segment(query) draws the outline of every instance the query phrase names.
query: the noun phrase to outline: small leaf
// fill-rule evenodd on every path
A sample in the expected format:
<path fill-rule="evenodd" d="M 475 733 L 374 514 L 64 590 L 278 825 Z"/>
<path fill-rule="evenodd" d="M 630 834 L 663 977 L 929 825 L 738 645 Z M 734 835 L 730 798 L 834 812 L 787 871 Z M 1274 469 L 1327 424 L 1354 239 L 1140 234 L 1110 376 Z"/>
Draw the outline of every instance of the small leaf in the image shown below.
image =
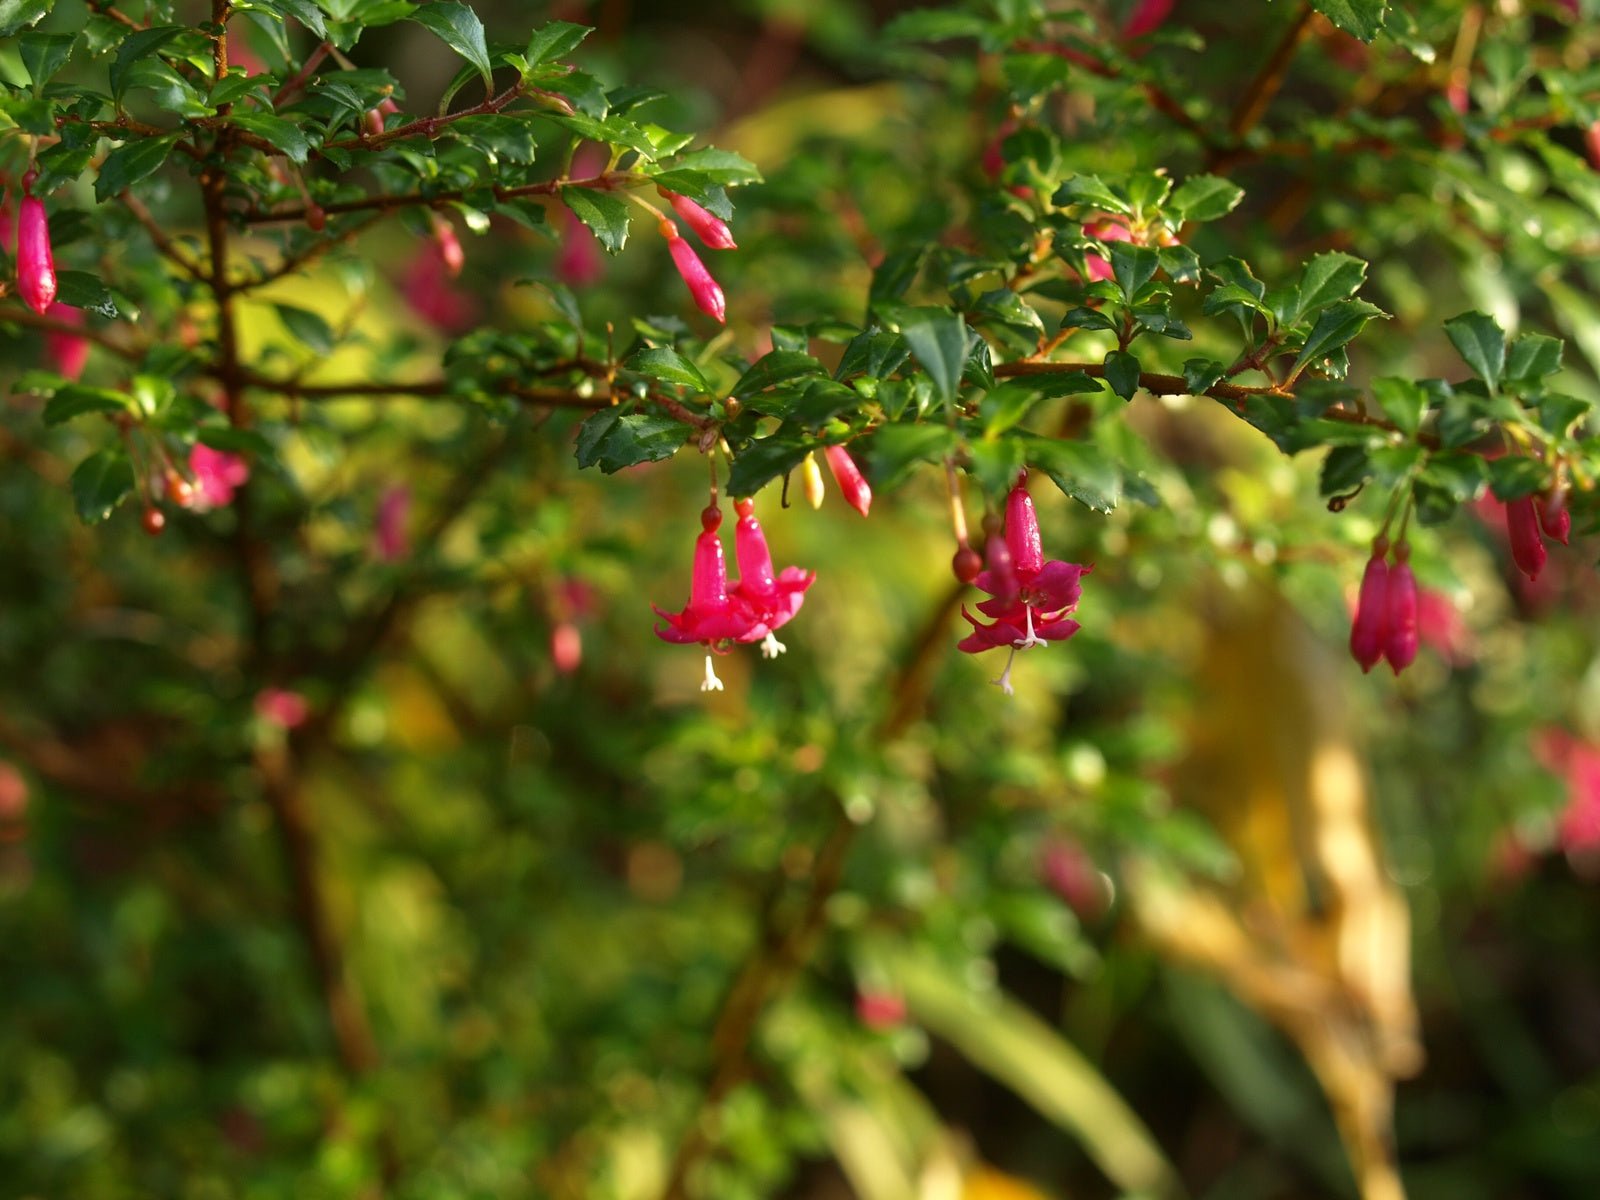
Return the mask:
<path fill-rule="evenodd" d="M 1055 192 L 1052 202 L 1057 208 L 1075 204 L 1125 215 L 1133 211 L 1127 201 L 1110 190 L 1108 186 L 1095 175 L 1075 175 L 1066 179 Z"/>
<path fill-rule="evenodd" d="M 77 35 L 70 33 L 51 33 L 29 32 L 18 39 L 18 49 L 36 95 L 64 64 L 69 57 Z"/>
<path fill-rule="evenodd" d="M 1126 299 L 1131 303 L 1137 293 L 1153 276 L 1159 265 L 1159 256 L 1156 250 L 1148 247 L 1136 246 L 1126 242 L 1112 242 L 1108 247 L 1108 256 L 1116 282 Z"/>
<path fill-rule="evenodd" d="M 809 375 L 826 373 L 823 364 L 809 354 L 791 350 L 774 350 L 761 358 L 745 372 L 731 390 L 730 395 L 747 397 L 780 383 Z"/>
<path fill-rule="evenodd" d="M 1492 460 L 1486 460 L 1492 489 L 1495 496 L 1502 501 L 1509 501 L 1532 495 L 1545 489 L 1549 484 L 1549 470 L 1541 460 L 1522 455 L 1508 454 Z"/>
<path fill-rule="evenodd" d="M 1427 406 L 1428 394 L 1420 385 L 1410 380 L 1399 378 L 1379 378 L 1372 384 L 1374 397 L 1387 419 L 1403 432 L 1409 435 L 1417 433 Z"/>
<path fill-rule="evenodd" d="M 961 316 L 941 308 L 918 308 L 905 310 L 900 323 L 900 332 L 912 354 L 927 372 L 941 401 L 948 404 L 956 397 L 969 346 L 967 328 Z"/>
<path fill-rule="evenodd" d="M 1315 255 L 1306 265 L 1303 271 L 1295 304 L 1284 324 L 1293 324 L 1339 300 L 1352 297 L 1364 282 L 1368 263 L 1359 258 L 1336 251 Z"/>
<path fill-rule="evenodd" d="M 1493 317 L 1474 311 L 1456 316 L 1444 323 L 1445 330 L 1462 358 L 1478 377 L 1484 381 L 1492 393 L 1497 391 L 1506 360 L 1505 334 Z"/>
<path fill-rule="evenodd" d="M 266 141 L 295 163 L 306 163 L 310 150 L 310 145 L 298 126 L 293 122 L 283 118 L 262 113 L 237 112 L 230 115 L 229 119 L 233 124 Z"/>
<path fill-rule="evenodd" d="M 283 16 L 292 16 L 297 20 L 319 39 L 326 39 L 327 35 L 326 25 L 322 13 L 312 0 L 254 0 L 252 7 L 263 8 L 277 13 Z"/>
<path fill-rule="evenodd" d="M 132 467 L 125 451 L 120 446 L 96 452 L 83 460 L 71 475 L 70 484 L 77 512 L 84 524 L 95 524 L 104 521 L 133 489 L 135 480 Z"/>
<path fill-rule="evenodd" d="M 11 37 L 22 29 L 29 27 L 35 24 L 51 11 L 55 0 L 0 0 L 0 37 Z"/>
<path fill-rule="evenodd" d="M 75 384 L 68 384 L 55 391 L 43 408 L 42 419 L 47 426 L 57 425 L 88 413 L 126 413 L 134 407 L 134 399 L 127 394 L 111 390 Z"/>
<path fill-rule="evenodd" d="M 563 21 L 556 21 L 545 25 L 534 31 L 525 54 L 530 65 L 536 66 L 564 58 L 577 48 L 593 28 Z"/>
<path fill-rule="evenodd" d="M 1243 199 L 1244 190 L 1230 181 L 1211 175 L 1204 174 L 1189 178 L 1175 191 L 1168 204 L 1182 220 L 1206 222 L 1217 219 L 1232 211 Z"/>
<path fill-rule="evenodd" d="M 57 273 L 57 302 L 68 306 L 92 311 L 109 319 L 115 319 L 119 314 L 119 309 L 111 292 L 97 277 L 86 272 L 62 270 Z"/>
<path fill-rule="evenodd" d="M 672 165 L 678 169 L 695 171 L 705 175 L 713 182 L 723 187 L 762 182 L 762 177 L 756 166 L 735 152 L 711 146 L 679 156 Z"/>
<path fill-rule="evenodd" d="M 699 369 L 671 348 L 658 347 L 643 350 L 631 357 L 625 365 L 628 369 L 659 381 L 690 388 L 702 393 L 710 393 L 711 386 Z"/>
<path fill-rule="evenodd" d="M 1227 370 L 1222 363 L 1206 358 L 1190 358 L 1183 363 L 1183 375 L 1185 386 L 1191 395 L 1198 396 L 1202 395 L 1223 378 Z"/>
<path fill-rule="evenodd" d="M 1122 500 L 1122 474 L 1118 466 L 1095 447 L 1085 442 L 1037 437 L 1026 439 L 1027 460 L 1045 472 L 1064 494 L 1094 511 L 1103 514 L 1112 512 Z"/>
<path fill-rule="evenodd" d="M 274 304 L 274 308 L 280 320 L 291 335 L 316 356 L 328 356 L 334 348 L 334 332 L 323 317 L 310 310 L 286 304 Z"/>
<path fill-rule="evenodd" d="M 1348 493 L 1364 483 L 1372 474 L 1372 464 L 1365 447 L 1360 445 L 1340 445 L 1332 448 L 1324 461 L 1320 478 L 1320 491 L 1323 496 L 1328 497 Z"/>
<path fill-rule="evenodd" d="M 1515 338 L 1510 344 L 1504 376 L 1509 380 L 1524 383 L 1536 383 L 1561 370 L 1564 346 L 1562 339 L 1538 333 L 1524 333 Z"/>
<path fill-rule="evenodd" d="M 561 196 L 568 208 L 587 226 L 593 231 L 605 249 L 612 254 L 620 252 L 627 240 L 630 216 L 628 205 L 610 193 L 575 187 L 562 188 Z"/>
<path fill-rule="evenodd" d="M 1104 361 L 1105 378 L 1113 392 L 1125 400 L 1131 400 L 1138 390 L 1140 383 L 1141 367 L 1138 359 L 1127 351 L 1114 350 L 1107 354 Z"/>
<path fill-rule="evenodd" d="M 1364 42 L 1371 42 L 1384 25 L 1388 7 L 1387 0 L 1312 0 L 1312 6 L 1324 15 L 1337 27 Z"/>
<path fill-rule="evenodd" d="M 137 30 L 128 36 L 119 46 L 117 55 L 109 70 L 109 79 L 114 100 L 120 105 L 122 95 L 128 83 L 129 74 L 138 62 L 157 51 L 162 46 L 183 31 L 181 26 L 169 25 Z"/>
<path fill-rule="evenodd" d="M 171 134 L 158 138 L 139 139 L 124 144 L 109 154 L 101 164 L 95 183 L 96 200 L 103 202 L 114 197 L 147 177 L 161 167 L 171 153 L 181 135 Z"/>
<path fill-rule="evenodd" d="M 881 427 L 872 437 L 871 477 L 874 486 L 889 489 L 908 476 L 915 467 L 923 463 L 941 461 L 956 448 L 958 437 L 957 433 L 947 426 L 938 424 L 892 424 Z"/>
<path fill-rule="evenodd" d="M 1372 317 L 1388 316 L 1374 305 L 1362 300 L 1347 300 L 1337 302 L 1325 310 L 1313 326 L 1288 378 L 1292 381 L 1307 367 L 1319 363 L 1354 338 Z"/>
<path fill-rule="evenodd" d="M 583 422 L 576 441 L 575 455 L 580 468 L 598 466 L 606 475 L 643 462 L 658 461 L 672 456 L 686 439 L 687 427 L 669 416 L 653 413 L 633 413 L 625 415 L 615 408 L 600 411 Z"/>
<path fill-rule="evenodd" d="M 774 478 L 786 474 L 800 464 L 813 447 L 811 443 L 791 440 L 792 435 L 785 435 L 781 429 L 778 434 L 748 443 L 734 458 L 727 485 L 729 494 L 736 497 L 752 495 Z"/>
<path fill-rule="evenodd" d="M 493 92 L 492 71 L 482 22 L 474 10 L 467 5 L 450 0 L 441 0 L 424 6 L 410 15 L 409 19 L 429 29 L 440 37 L 478 70 L 488 91 Z"/>

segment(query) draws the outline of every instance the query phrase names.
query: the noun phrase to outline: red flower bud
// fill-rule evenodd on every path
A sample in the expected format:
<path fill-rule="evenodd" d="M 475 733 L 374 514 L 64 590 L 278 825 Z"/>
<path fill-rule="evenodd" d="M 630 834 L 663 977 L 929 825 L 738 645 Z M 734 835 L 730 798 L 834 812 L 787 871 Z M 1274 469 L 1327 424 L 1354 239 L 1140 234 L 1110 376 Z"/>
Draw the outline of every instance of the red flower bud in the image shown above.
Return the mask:
<path fill-rule="evenodd" d="M 436 242 L 447 273 L 452 278 L 458 277 L 463 269 L 465 260 L 463 248 L 450 222 L 433 213 L 433 229 Z"/>
<path fill-rule="evenodd" d="M 956 579 L 965 584 L 970 584 L 977 578 L 983 567 L 982 557 L 968 545 L 963 545 L 952 558 L 952 569 Z"/>
<path fill-rule="evenodd" d="M 1361 584 L 1350 639 L 1351 654 L 1367 673 L 1383 657 L 1386 646 L 1389 617 L 1388 601 L 1390 572 L 1386 559 L 1386 546 L 1381 541 L 1374 544 L 1372 556 L 1367 563 Z"/>
<path fill-rule="evenodd" d="M 1536 580 L 1546 561 L 1547 550 L 1540 532 L 1534 502 L 1530 496 L 1506 503 L 1507 524 L 1513 559 L 1517 567 L 1531 580 Z"/>
<path fill-rule="evenodd" d="M 1129 17 L 1122 31 L 1122 39 L 1129 40 L 1144 37 L 1157 31 L 1166 21 L 1175 5 L 1175 0 L 1140 0 Z"/>
<path fill-rule="evenodd" d="M 557 673 L 564 675 L 573 674 L 581 664 L 582 650 L 581 633 L 577 625 L 569 621 L 563 621 L 552 629 L 550 643 L 552 661 Z"/>
<path fill-rule="evenodd" d="M 45 209 L 41 199 L 25 194 L 20 205 L 17 240 L 17 268 L 19 291 L 25 302 L 41 315 L 47 312 L 57 293 L 57 283 Z"/>
<path fill-rule="evenodd" d="M 45 334 L 46 357 L 57 372 L 68 379 L 75 381 L 80 378 L 86 364 L 89 352 L 89 343 L 86 338 L 73 333 L 51 330 Z M 83 315 L 80 309 L 54 302 L 50 307 L 48 315 L 64 323 L 79 326 L 83 324 Z"/>
<path fill-rule="evenodd" d="M 1584 135 L 1584 141 L 1588 159 L 1592 169 L 1600 172 L 1600 120 L 1588 126 Z"/>
<path fill-rule="evenodd" d="M 1537 513 L 1542 531 L 1546 537 L 1559 542 L 1564 546 L 1569 544 L 1571 525 L 1571 514 L 1567 507 L 1567 493 L 1564 486 L 1558 485 L 1539 498 Z"/>
<path fill-rule="evenodd" d="M 834 445 L 825 448 L 825 456 L 837 484 L 847 502 L 864 517 L 868 516 L 873 494 L 854 460 L 843 446 Z"/>
<path fill-rule="evenodd" d="M 1403 558 L 1389 572 L 1387 604 L 1387 628 L 1385 638 L 1384 654 L 1396 676 L 1415 659 L 1418 647 L 1418 592 L 1413 573 L 1408 563 Z M 1403 556 L 1406 548 L 1402 545 L 1396 553 Z"/>
<path fill-rule="evenodd" d="M 676 267 L 700 310 L 720 323 L 725 323 L 725 300 L 723 292 L 688 242 L 681 238 L 672 222 L 662 221 L 662 233 L 668 238 L 669 249 Z"/>
<path fill-rule="evenodd" d="M 738 248 L 727 224 L 690 198 L 658 188 L 679 216 L 710 249 L 729 250 Z"/>

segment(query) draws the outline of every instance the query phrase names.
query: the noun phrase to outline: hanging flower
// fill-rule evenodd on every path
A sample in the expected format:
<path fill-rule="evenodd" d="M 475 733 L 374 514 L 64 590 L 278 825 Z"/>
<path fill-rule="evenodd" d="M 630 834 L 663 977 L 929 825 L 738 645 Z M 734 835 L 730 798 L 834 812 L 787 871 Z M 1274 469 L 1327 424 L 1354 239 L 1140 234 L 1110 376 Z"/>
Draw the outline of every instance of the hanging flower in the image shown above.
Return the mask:
<path fill-rule="evenodd" d="M 1413 573 L 1408 561 L 1408 548 L 1403 540 L 1396 548 L 1396 563 L 1389 573 L 1384 655 L 1396 676 L 1415 659 L 1418 647 L 1418 590 Z"/>
<path fill-rule="evenodd" d="M 89 341 L 81 335 L 57 330 L 50 330 L 45 333 L 45 349 L 47 358 L 56 372 L 72 381 L 77 381 L 85 368 L 89 352 Z M 56 302 L 50 306 L 47 315 L 61 323 L 77 326 L 83 326 L 84 317 L 81 309 Z"/>
<path fill-rule="evenodd" d="M 696 540 L 690 596 L 685 608 L 677 613 L 668 613 L 653 605 L 653 610 L 668 624 L 655 627 L 656 634 L 666 641 L 678 644 L 700 643 L 706 646 L 705 675 L 700 690 L 723 690 L 723 684 L 713 671 L 712 653 L 727 653 L 732 643 L 760 641 L 769 633 L 768 627 L 743 596 L 729 591 L 723 549 L 717 533 L 722 517 L 719 507 L 713 504 L 701 512 L 702 532 Z"/>
<path fill-rule="evenodd" d="M 1351 654 L 1366 674 L 1385 655 L 1389 617 L 1389 591 L 1390 571 L 1387 561 L 1388 542 L 1381 536 L 1375 540 L 1361 583 L 1349 642 Z"/>
<path fill-rule="evenodd" d="M 832 445 L 824 448 L 824 455 L 836 482 L 847 502 L 864 517 L 868 516 L 872 499 L 872 490 L 851 455 L 842 445 Z"/>
<path fill-rule="evenodd" d="M 1122 30 L 1122 38 L 1127 41 L 1145 37 L 1157 31 L 1167 20 L 1177 0 L 1139 0 Z"/>
<path fill-rule="evenodd" d="M 736 557 L 741 577 L 731 592 L 738 599 L 743 600 L 768 629 L 760 647 L 763 657 L 774 658 L 787 648 L 775 638 L 774 631 L 790 621 L 802 606 L 805 592 L 815 580 L 815 573 L 789 566 L 775 576 L 770 553 L 762 528 L 753 513 L 753 501 L 747 497 L 734 501 L 738 518 L 735 533 Z"/>
<path fill-rule="evenodd" d="M 976 585 L 993 597 L 976 605 L 979 612 L 992 620 L 986 625 L 962 607 L 962 615 L 973 627 L 972 633 L 958 643 L 958 649 L 969 654 L 1006 646 L 1010 651 L 1005 669 L 993 683 L 1012 695 L 1010 675 L 1016 652 L 1071 637 L 1080 625 L 1066 616 L 1076 608 L 1081 592 L 1080 579 L 1091 567 L 1044 558 L 1036 513 L 1023 478 L 1009 493 L 1003 537 L 1011 562 L 1012 580 L 994 569 L 995 557 L 990 558 L 991 568 L 977 576 Z"/>
<path fill-rule="evenodd" d="M 437 213 L 430 211 L 430 218 L 435 241 L 438 247 L 440 258 L 449 277 L 453 279 L 459 276 L 464 267 L 465 261 L 464 251 L 453 226 L 448 219 Z"/>
<path fill-rule="evenodd" d="M 224 507 L 231 503 L 236 489 L 248 481 L 250 474 L 249 465 L 238 455 L 213 449 L 201 443 L 196 443 L 189 455 L 189 469 L 194 478 L 194 500 L 198 505 L 209 508 Z"/>
<path fill-rule="evenodd" d="M 1525 497 L 1505 503 L 1507 524 L 1513 560 L 1517 568 L 1531 580 L 1536 580 L 1547 559 L 1547 550 L 1540 530 L 1533 497 Z"/>
<path fill-rule="evenodd" d="M 403 484 L 388 487 L 379 498 L 374 521 L 373 554 L 380 562 L 393 563 L 405 559 L 410 555 L 409 519 L 412 497 L 410 488 Z"/>
<path fill-rule="evenodd" d="M 1540 527 L 1545 537 L 1558 542 L 1565 546 L 1569 544 L 1571 525 L 1571 514 L 1567 506 L 1567 492 L 1564 485 L 1558 484 L 1537 498 L 1536 509 Z"/>
<path fill-rule="evenodd" d="M 662 236 L 666 238 L 675 265 L 700 310 L 720 323 L 725 323 L 725 300 L 723 292 L 689 243 L 681 237 L 675 224 L 668 220 L 661 220 L 659 227 Z"/>
<path fill-rule="evenodd" d="M 419 245 L 401 279 L 401 295 L 413 312 L 443 333 L 459 333 L 473 326 L 479 318 L 479 307 L 474 295 L 454 284 L 439 241 L 431 240 Z"/>
<path fill-rule="evenodd" d="M 266 723 L 287 730 L 303 725 L 310 715 L 309 704 L 304 696 L 295 691 L 269 686 L 260 691 L 254 699 L 254 706 L 257 716 Z"/>
<path fill-rule="evenodd" d="M 17 269 L 19 292 L 26 303 L 42 316 L 48 311 L 57 293 L 57 282 L 45 208 L 41 200 L 27 193 L 33 182 L 33 172 L 28 172 L 23 181 L 25 193 L 19 209 L 17 240 Z"/>
<path fill-rule="evenodd" d="M 680 218 L 689 226 L 708 248 L 718 250 L 729 250 L 737 248 L 730 229 L 725 222 L 688 197 L 662 189 L 657 190 L 667 199 Z"/>

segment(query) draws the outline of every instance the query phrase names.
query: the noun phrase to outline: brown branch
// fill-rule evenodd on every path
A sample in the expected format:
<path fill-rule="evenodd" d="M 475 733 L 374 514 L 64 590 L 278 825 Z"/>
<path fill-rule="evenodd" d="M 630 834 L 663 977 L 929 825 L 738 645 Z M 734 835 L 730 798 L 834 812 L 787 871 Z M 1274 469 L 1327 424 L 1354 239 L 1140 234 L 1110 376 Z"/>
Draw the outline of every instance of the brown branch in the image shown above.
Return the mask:
<path fill-rule="evenodd" d="M 273 108 L 277 108 L 304 87 L 323 60 L 334 48 L 331 42 L 323 41 L 308 55 L 306 60 L 295 74 L 285 81 L 273 97 Z"/>
<path fill-rule="evenodd" d="M 81 326 L 52 317 L 38 314 L 27 308 L 0 307 L 0 323 L 15 324 L 44 332 L 63 334 L 83 338 L 122 358 L 132 361 L 139 361 L 145 353 L 143 346 L 129 345 L 105 332 L 86 325 Z"/>
<path fill-rule="evenodd" d="M 355 136 L 326 143 L 320 150 L 378 149 L 390 143 L 414 137 L 433 138 L 457 121 L 474 116 L 496 114 L 525 93 L 524 85 L 520 81 L 499 94 L 490 96 L 475 106 L 444 115 L 416 119 L 379 134 L 360 133 Z M 571 112 L 571 105 L 567 102 L 567 111 Z"/>
<path fill-rule="evenodd" d="M 586 179 L 557 179 L 512 187 L 493 186 L 491 190 L 499 202 L 526 197 L 549 197 L 557 195 L 567 186 L 609 191 L 631 186 L 653 184 L 651 179 L 625 171 L 609 172 Z M 437 206 L 465 199 L 470 194 L 481 192 L 480 188 L 365 197 L 359 200 L 337 202 L 321 207 L 327 215 L 378 210 L 384 212 L 415 206 Z M 236 215 L 247 225 L 306 219 L 308 207 L 299 207 L 266 211 L 252 208 Z"/>
<path fill-rule="evenodd" d="M 469 398 L 458 394 L 450 380 L 441 377 L 414 381 L 351 381 L 328 383 L 311 383 L 262 375 L 247 368 L 240 368 L 235 375 L 240 386 L 296 399 L 333 401 L 345 399 L 400 397 L 425 399 L 440 398 Z M 592 394 L 578 389 L 537 387 L 506 381 L 491 381 L 483 390 L 502 392 L 531 407 L 597 409 L 611 407 L 614 401 L 608 390 L 596 388 Z"/>
<path fill-rule="evenodd" d="M 316 261 L 335 248 L 353 240 L 382 219 L 382 214 L 373 214 L 328 237 L 319 239 L 295 254 L 287 254 L 274 266 L 250 279 L 235 283 L 232 288 L 236 293 L 250 291 L 267 285 L 291 274 Z"/>
<path fill-rule="evenodd" d="M 1289 68 L 1301 42 L 1310 31 L 1316 14 L 1311 4 L 1305 3 L 1289 28 L 1241 97 L 1228 123 L 1228 129 L 1235 139 L 1242 139 L 1259 121 L 1282 86 Z"/>
<path fill-rule="evenodd" d="M 176 246 L 161 227 L 147 207 L 129 189 L 120 194 L 119 199 L 144 229 L 160 253 L 194 280 L 207 283 L 207 277 L 203 269 Z"/>

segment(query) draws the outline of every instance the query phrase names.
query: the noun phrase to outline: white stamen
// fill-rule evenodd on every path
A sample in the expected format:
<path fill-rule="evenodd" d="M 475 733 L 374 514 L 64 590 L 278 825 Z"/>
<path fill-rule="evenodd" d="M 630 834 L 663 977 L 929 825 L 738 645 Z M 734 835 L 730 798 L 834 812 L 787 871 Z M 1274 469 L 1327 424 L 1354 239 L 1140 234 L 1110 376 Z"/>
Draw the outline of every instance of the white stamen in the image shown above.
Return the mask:
<path fill-rule="evenodd" d="M 1014 695 L 1014 689 L 1009 677 L 1018 647 L 1013 646 L 1009 652 L 1006 666 L 1000 677 L 994 680 L 990 681 L 992 685 L 1001 687 L 1004 693 L 1009 696 Z"/>
<path fill-rule="evenodd" d="M 1037 646 L 1044 646 L 1048 644 L 1044 639 L 1037 637 L 1034 630 L 1031 605 L 1024 604 L 1026 619 L 1026 632 L 1025 637 L 1014 644 L 1016 649 L 1025 649 Z"/>
<path fill-rule="evenodd" d="M 779 655 L 786 652 L 786 645 L 778 641 L 773 633 L 769 630 L 760 646 L 760 651 L 763 657 L 769 659 L 774 659 Z"/>
<path fill-rule="evenodd" d="M 714 673 L 712 656 L 708 653 L 705 658 L 705 677 L 700 686 L 701 692 L 714 691 L 725 691 L 723 683 Z"/>

